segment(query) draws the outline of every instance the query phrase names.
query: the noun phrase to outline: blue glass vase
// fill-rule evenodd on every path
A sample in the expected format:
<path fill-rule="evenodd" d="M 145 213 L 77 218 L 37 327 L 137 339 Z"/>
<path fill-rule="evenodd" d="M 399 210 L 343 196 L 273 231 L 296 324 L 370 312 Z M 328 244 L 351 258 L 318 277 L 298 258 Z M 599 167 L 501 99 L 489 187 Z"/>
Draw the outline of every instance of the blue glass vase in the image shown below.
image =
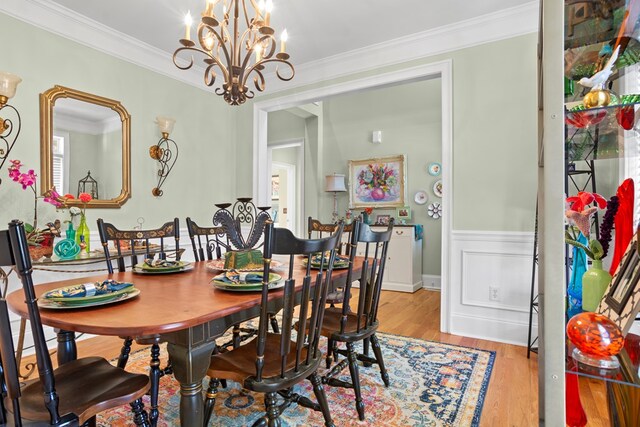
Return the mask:
<path fill-rule="evenodd" d="M 572 252 L 572 269 L 567 291 L 568 297 L 567 317 L 570 318 L 583 311 L 582 304 L 582 278 L 587 269 L 587 257 L 585 251 L 582 249 L 577 247 L 573 247 Z M 581 232 L 576 240 L 586 246 L 588 243 L 587 239 Z"/>

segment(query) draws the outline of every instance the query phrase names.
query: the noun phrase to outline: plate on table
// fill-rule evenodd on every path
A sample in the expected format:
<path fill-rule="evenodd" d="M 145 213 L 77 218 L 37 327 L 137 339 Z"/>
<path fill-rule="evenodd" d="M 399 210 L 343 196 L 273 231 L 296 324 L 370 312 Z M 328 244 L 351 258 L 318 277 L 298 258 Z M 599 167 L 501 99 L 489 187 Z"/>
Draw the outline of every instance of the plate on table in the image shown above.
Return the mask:
<path fill-rule="evenodd" d="M 349 257 L 338 255 L 336 253 L 336 260 L 335 258 L 333 269 L 345 269 L 349 267 Z M 321 260 L 319 255 L 313 255 L 311 262 L 311 269 L 320 269 L 321 265 Z M 302 261 L 302 266 L 306 268 L 309 259 L 305 257 Z M 325 264 L 328 264 L 328 259 L 325 259 Z"/>
<path fill-rule="evenodd" d="M 191 263 L 179 261 L 183 264 L 181 266 L 165 267 L 160 267 L 156 268 L 147 266 L 148 267 L 143 267 L 143 264 L 139 264 L 135 265 L 132 269 L 133 272 L 139 274 L 164 274 L 179 273 L 189 271 L 195 267 Z"/>
<path fill-rule="evenodd" d="M 262 278 L 263 274 L 258 272 L 254 273 L 249 272 L 245 273 L 238 272 L 238 276 L 239 282 L 232 282 L 226 277 L 230 274 L 228 273 L 219 274 L 212 279 L 213 285 L 218 289 L 233 291 L 249 292 L 262 290 Z M 269 284 L 268 286 L 270 290 L 280 288 L 284 286 L 284 282 L 279 274 L 273 273 L 269 273 Z M 250 274 L 256 281 L 247 282 L 243 279 Z"/>
<path fill-rule="evenodd" d="M 133 284 L 126 282 L 119 282 L 109 279 L 102 282 L 87 283 L 57 288 L 46 292 L 39 298 L 46 300 L 56 302 L 64 302 L 65 304 L 97 302 L 107 300 L 132 291 L 134 288 Z"/>
<path fill-rule="evenodd" d="M 225 269 L 224 264 L 225 266 L 225 259 L 219 259 L 217 260 L 213 260 L 208 262 L 206 266 L 208 270 L 217 272 L 220 271 L 227 271 L 232 269 Z M 284 264 L 280 261 L 272 260 L 271 263 L 271 270 L 277 270 L 282 269 Z M 263 267 L 258 268 L 250 269 L 235 269 L 236 271 L 241 272 L 259 272 L 263 271 Z"/>
<path fill-rule="evenodd" d="M 140 290 L 136 288 L 130 288 L 128 292 L 117 295 L 109 295 L 109 299 L 80 302 L 55 301 L 43 298 L 38 299 L 38 307 L 45 309 L 73 309 L 86 308 L 116 303 L 128 300 L 134 298 L 140 294 Z"/>

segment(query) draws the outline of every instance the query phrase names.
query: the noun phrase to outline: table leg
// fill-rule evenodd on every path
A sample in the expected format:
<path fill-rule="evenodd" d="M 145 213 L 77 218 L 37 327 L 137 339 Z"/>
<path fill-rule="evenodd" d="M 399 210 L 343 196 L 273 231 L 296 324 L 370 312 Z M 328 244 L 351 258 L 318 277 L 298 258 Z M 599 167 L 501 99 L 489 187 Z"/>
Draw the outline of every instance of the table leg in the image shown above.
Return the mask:
<path fill-rule="evenodd" d="M 75 332 L 62 330 L 60 329 L 54 329 L 57 333 L 57 340 L 58 344 L 57 349 L 57 356 L 58 364 L 62 365 L 70 361 L 77 359 L 77 349 L 75 339 Z"/>
<path fill-rule="evenodd" d="M 202 345 L 196 346 L 187 346 L 169 343 L 167 347 L 172 363 L 175 378 L 180 382 L 181 401 L 180 402 L 180 425 L 187 427 L 200 427 L 203 425 L 204 405 L 202 394 L 202 382 L 209 366 L 211 355 L 215 347 L 215 342 L 211 341 Z"/>

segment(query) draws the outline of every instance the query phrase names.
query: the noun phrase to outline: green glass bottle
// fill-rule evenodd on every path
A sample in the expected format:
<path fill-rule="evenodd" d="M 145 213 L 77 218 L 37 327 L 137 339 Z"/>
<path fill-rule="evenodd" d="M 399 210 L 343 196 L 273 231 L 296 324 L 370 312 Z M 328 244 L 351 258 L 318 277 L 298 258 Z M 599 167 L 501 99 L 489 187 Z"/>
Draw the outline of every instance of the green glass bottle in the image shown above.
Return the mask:
<path fill-rule="evenodd" d="M 90 251 L 90 231 L 88 226 L 87 226 L 85 214 L 81 213 L 80 219 L 80 223 L 77 230 L 76 229 L 76 234 L 75 238 L 76 242 L 81 248 L 81 254 L 84 253 L 88 254 Z"/>

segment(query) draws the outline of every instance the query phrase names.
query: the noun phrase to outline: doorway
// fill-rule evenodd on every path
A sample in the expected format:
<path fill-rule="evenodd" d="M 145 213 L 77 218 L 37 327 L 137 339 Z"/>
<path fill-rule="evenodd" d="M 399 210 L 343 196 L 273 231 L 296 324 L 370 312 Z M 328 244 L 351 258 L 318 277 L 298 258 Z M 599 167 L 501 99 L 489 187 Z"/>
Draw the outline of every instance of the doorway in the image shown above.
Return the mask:
<path fill-rule="evenodd" d="M 332 96 L 360 92 L 370 89 L 380 88 L 432 79 L 440 78 L 441 96 L 441 106 L 442 186 L 444 190 L 441 201 L 442 217 L 441 263 L 440 330 L 444 332 L 450 332 L 450 269 L 451 249 L 450 242 L 452 227 L 451 223 L 453 210 L 452 195 L 453 168 L 452 107 L 453 98 L 452 83 L 452 62 L 448 60 L 397 71 L 378 74 L 349 81 L 320 87 L 306 91 L 254 103 L 254 148 L 253 152 L 254 172 L 253 182 L 254 198 L 260 202 L 264 202 L 268 199 L 271 167 L 267 160 L 268 154 L 267 134 L 269 113 L 324 100 Z M 325 171 L 323 165 L 319 163 L 317 172 Z"/>
<path fill-rule="evenodd" d="M 270 143 L 268 147 L 268 161 L 271 179 L 271 193 L 270 202 L 272 218 L 278 227 L 289 228 L 296 236 L 303 232 L 302 218 L 304 210 L 304 139 L 297 139 Z"/>

